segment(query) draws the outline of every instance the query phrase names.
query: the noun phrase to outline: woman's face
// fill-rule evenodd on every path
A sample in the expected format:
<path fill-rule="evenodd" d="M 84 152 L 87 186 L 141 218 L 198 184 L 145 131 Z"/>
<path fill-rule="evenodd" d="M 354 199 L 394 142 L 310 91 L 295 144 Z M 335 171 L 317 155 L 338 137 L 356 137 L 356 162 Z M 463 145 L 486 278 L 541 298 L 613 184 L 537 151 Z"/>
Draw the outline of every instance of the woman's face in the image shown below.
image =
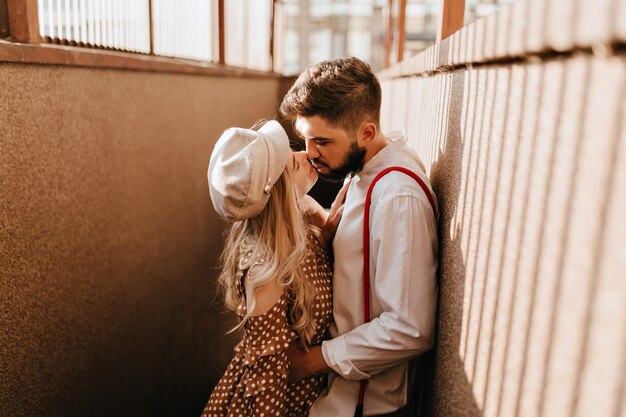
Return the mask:
<path fill-rule="evenodd" d="M 301 151 L 299 152 L 292 152 L 292 157 L 290 162 L 292 164 L 294 182 L 296 187 L 297 197 L 300 198 L 304 196 L 311 189 L 318 179 L 318 174 L 308 160 L 305 151 Z"/>

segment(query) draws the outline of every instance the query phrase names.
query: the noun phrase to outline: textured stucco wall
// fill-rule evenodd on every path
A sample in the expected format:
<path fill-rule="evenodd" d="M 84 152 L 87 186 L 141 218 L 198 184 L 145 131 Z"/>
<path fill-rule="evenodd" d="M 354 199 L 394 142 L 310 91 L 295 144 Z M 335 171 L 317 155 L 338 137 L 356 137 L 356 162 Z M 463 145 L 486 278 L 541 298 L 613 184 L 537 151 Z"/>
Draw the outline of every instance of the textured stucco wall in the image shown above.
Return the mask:
<path fill-rule="evenodd" d="M 520 59 L 490 61 L 481 54 L 477 66 L 459 61 L 459 49 L 478 50 L 461 39 L 480 39 L 482 21 L 431 50 L 383 74 L 383 130 L 405 128 L 413 144 L 426 163 L 442 208 L 439 328 L 429 415 L 446 417 L 463 416 L 587 416 L 626 417 L 626 143 L 626 59 L 619 39 L 607 38 L 587 50 L 583 36 L 575 38 L 581 49 L 559 54 L 551 51 Z M 577 23 L 570 26 L 577 33 L 589 25 L 582 2 L 576 2 Z M 550 2 L 528 1 L 513 6 L 532 15 Z M 598 2 L 593 19 L 603 16 L 619 24 L 607 10 L 608 2 Z M 491 32 L 489 42 L 507 34 L 501 25 L 501 32 Z M 506 12 L 512 23 L 524 17 Z M 531 36 L 535 24 L 528 20 L 527 35 Z M 615 10 L 625 5 L 624 1 L 614 1 Z M 623 34 L 625 20 L 618 25 Z"/>
<path fill-rule="evenodd" d="M 215 294 L 216 261 L 220 251 L 222 225 L 212 211 L 206 185 L 206 169 L 211 148 L 223 129 L 233 125 L 249 126 L 259 117 L 272 118 L 276 112 L 280 80 L 197 76 L 0 63 L 0 416 L 198 416 L 212 388 L 230 358 L 233 339 L 223 338 L 233 316 L 224 315 Z"/>

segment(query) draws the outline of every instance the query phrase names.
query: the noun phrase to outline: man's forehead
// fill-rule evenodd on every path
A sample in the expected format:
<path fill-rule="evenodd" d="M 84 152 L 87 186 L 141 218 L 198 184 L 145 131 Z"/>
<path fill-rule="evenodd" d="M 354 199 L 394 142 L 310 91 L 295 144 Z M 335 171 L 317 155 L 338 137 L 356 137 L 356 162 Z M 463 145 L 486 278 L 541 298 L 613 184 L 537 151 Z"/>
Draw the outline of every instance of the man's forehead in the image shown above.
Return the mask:
<path fill-rule="evenodd" d="M 295 127 L 298 133 L 299 133 L 304 136 L 310 136 L 313 129 L 313 127 L 310 118 L 306 118 L 299 116 L 296 119 L 295 123 Z"/>
<path fill-rule="evenodd" d="M 313 116 L 309 117 L 297 116 L 295 123 L 295 128 L 298 133 L 303 136 L 307 138 L 322 136 L 335 135 L 336 133 L 323 119 L 318 116 Z"/>

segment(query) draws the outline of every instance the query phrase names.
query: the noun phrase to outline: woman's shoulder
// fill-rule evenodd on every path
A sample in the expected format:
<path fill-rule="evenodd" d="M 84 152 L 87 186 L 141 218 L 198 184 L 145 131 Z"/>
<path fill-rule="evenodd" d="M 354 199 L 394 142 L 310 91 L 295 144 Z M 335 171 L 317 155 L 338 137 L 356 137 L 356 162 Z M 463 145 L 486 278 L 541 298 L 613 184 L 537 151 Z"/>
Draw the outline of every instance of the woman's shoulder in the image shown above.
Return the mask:
<path fill-rule="evenodd" d="M 247 314 L 252 317 L 262 315 L 275 308 L 283 301 L 286 295 L 286 288 L 277 279 L 271 279 L 258 285 L 255 281 L 256 277 L 255 272 L 261 269 L 262 265 L 254 264 L 248 271 L 244 278 L 244 285 L 248 300 L 254 300 L 254 304 L 247 303 Z"/>

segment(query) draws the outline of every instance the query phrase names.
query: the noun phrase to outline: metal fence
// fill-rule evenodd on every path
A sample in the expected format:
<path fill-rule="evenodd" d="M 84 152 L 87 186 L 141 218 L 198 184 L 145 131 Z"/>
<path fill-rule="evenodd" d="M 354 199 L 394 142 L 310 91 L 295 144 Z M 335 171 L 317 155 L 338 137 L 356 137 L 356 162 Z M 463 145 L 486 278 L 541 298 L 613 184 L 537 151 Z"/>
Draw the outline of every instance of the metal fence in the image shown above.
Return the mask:
<path fill-rule="evenodd" d="M 44 42 L 58 43 L 94 47 L 102 47 L 128 51 L 150 53 L 150 13 L 148 0 L 38 0 L 38 6 L 39 30 Z"/>

